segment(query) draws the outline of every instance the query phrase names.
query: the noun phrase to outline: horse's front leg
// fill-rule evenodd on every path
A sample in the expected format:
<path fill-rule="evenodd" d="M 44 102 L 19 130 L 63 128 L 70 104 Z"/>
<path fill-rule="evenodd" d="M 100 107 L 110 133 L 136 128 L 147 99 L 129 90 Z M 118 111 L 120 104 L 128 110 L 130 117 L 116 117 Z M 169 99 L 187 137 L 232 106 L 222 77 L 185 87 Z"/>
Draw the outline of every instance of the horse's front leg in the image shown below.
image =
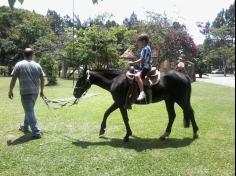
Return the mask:
<path fill-rule="evenodd" d="M 106 123 L 109 116 L 109 115 L 117 109 L 118 109 L 118 107 L 115 102 L 114 104 L 112 104 L 110 108 L 105 112 L 103 120 L 101 124 L 101 127 L 99 135 L 101 136 L 105 134 L 106 127 Z"/>
<path fill-rule="evenodd" d="M 129 141 L 129 137 L 132 136 L 132 131 L 130 127 L 129 122 L 128 114 L 126 109 L 122 107 L 121 109 L 120 107 L 120 109 L 124 123 L 126 127 L 126 131 L 127 131 L 125 138 L 124 136 L 124 141 L 127 142 Z"/>

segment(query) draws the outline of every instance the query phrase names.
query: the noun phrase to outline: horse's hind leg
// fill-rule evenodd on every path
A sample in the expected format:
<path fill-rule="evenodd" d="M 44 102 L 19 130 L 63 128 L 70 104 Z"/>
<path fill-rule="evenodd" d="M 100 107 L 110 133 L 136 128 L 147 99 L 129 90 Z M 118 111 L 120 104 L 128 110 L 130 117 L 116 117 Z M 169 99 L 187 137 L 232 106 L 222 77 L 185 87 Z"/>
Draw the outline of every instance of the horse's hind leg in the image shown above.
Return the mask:
<path fill-rule="evenodd" d="M 195 139 L 199 137 L 198 133 L 199 129 L 195 120 L 194 112 L 191 106 L 190 102 L 186 102 L 188 101 L 184 102 L 178 102 L 179 106 L 183 109 L 184 117 L 184 127 L 187 128 L 190 126 L 190 122 L 191 122 L 193 129 L 193 138 L 195 138 Z"/>
<path fill-rule="evenodd" d="M 189 110 L 187 115 L 190 117 L 191 122 L 193 129 L 193 138 L 195 139 L 199 138 L 199 133 L 198 135 L 199 129 L 196 122 L 193 109 L 192 108 L 190 104 Z"/>
<path fill-rule="evenodd" d="M 110 114 L 116 110 L 117 108 L 118 110 L 118 107 L 116 103 L 112 104 L 110 108 L 105 112 L 103 120 L 101 124 L 100 134 L 99 135 L 101 136 L 105 134 L 106 124 L 108 118 Z"/>
<path fill-rule="evenodd" d="M 172 129 L 173 124 L 176 117 L 175 109 L 174 108 L 174 103 L 176 103 L 172 100 L 167 100 L 165 101 L 166 105 L 166 109 L 167 107 L 169 121 L 165 132 L 160 138 L 160 139 L 164 140 L 170 136 Z"/>
<path fill-rule="evenodd" d="M 120 109 L 124 123 L 126 127 L 126 131 L 127 131 L 125 138 L 124 136 L 124 141 L 127 142 L 129 141 L 129 137 L 132 136 L 132 131 L 130 127 L 129 122 L 128 114 L 126 109 L 122 107 L 121 109 L 120 107 Z"/>

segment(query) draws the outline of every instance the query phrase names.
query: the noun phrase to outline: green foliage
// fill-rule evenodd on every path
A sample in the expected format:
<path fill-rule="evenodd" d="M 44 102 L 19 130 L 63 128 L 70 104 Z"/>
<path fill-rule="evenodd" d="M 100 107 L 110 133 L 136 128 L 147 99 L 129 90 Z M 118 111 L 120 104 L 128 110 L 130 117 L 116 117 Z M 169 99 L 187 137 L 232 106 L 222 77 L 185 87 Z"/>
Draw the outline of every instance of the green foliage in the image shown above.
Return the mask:
<path fill-rule="evenodd" d="M 200 75 L 199 76 L 201 79 L 203 75 L 203 74 L 208 72 L 209 71 L 208 62 L 209 62 L 208 59 L 207 55 L 204 49 L 204 46 L 203 45 L 199 45 L 198 48 L 198 52 L 196 58 L 193 59 L 193 63 L 195 64 L 195 73 Z"/>
<path fill-rule="evenodd" d="M 177 62 L 180 56 L 187 60 L 191 60 L 195 57 L 197 52 L 197 48 L 193 40 L 190 35 L 187 31 L 186 27 L 178 22 L 174 22 L 172 23 L 167 17 L 154 12 L 147 12 L 147 21 L 143 21 L 138 29 L 139 32 L 145 32 L 149 34 L 150 38 L 150 43 L 152 47 L 152 48 L 156 48 L 160 50 L 159 60 L 156 61 L 158 65 L 163 61 L 167 59 L 171 60 L 169 61 Z"/>
<path fill-rule="evenodd" d="M 8 0 L 9 4 L 9 5 L 11 8 L 12 10 L 14 6 L 14 5 L 16 1 L 17 0 Z"/>
<path fill-rule="evenodd" d="M 14 43 L 15 42 L 8 40 L 10 39 L 0 39 L 0 64 L 3 65 L 7 66 L 8 65 L 13 65 L 15 61 L 15 58 L 17 55 L 16 51 L 17 47 Z"/>
<path fill-rule="evenodd" d="M 118 61 L 118 68 L 123 70 L 127 70 L 128 62 L 127 60 L 121 59 Z"/>
<path fill-rule="evenodd" d="M 40 63 L 44 70 L 46 74 L 48 83 L 46 84 L 51 85 L 56 85 L 56 79 L 58 71 L 58 63 L 56 59 L 57 59 L 55 52 L 57 46 L 53 40 L 55 39 L 54 36 L 46 36 L 48 37 L 43 37 L 38 40 L 33 46 L 33 49 L 37 52 L 35 53 L 37 61 Z"/>
<path fill-rule="evenodd" d="M 23 55 L 17 52 L 18 48 L 23 49 L 32 45 L 41 37 L 46 36 L 52 33 L 52 32 L 47 22 L 44 17 L 35 13 L 29 12 L 30 11 L 16 9 L 13 11 L 6 7 L 0 7 L 0 44 L 0 64 L 12 66 L 18 61 L 23 59 Z"/>
<path fill-rule="evenodd" d="M 235 7 L 235 3 L 228 8 L 229 9 L 224 9 L 220 11 L 210 27 L 210 30 L 209 35 L 206 36 L 206 39 L 204 43 L 204 47 L 207 52 L 206 52 L 209 59 L 209 61 L 212 65 L 214 67 L 223 67 L 226 76 L 226 74 L 227 68 L 233 66 L 231 65 L 235 65 L 235 60 L 234 56 L 235 52 L 235 12 L 234 14 Z"/>
<path fill-rule="evenodd" d="M 209 52 L 208 57 L 212 62 L 218 62 L 216 61 L 220 60 L 222 65 L 222 62 L 225 67 L 223 68 L 226 69 L 227 65 L 227 63 L 234 63 L 235 61 L 235 48 L 224 46 L 222 47 L 218 47 L 216 51 L 216 49 L 214 49 Z"/>
<path fill-rule="evenodd" d="M 126 28 L 122 26 L 116 26 L 118 27 L 113 27 L 110 29 L 110 33 L 116 37 L 117 45 L 116 47 L 118 51 L 119 55 L 123 54 L 123 53 L 126 49 L 130 47 L 130 45 L 135 43 L 137 36 L 137 31 L 135 30 L 129 30 Z"/>
<path fill-rule="evenodd" d="M 133 43 L 136 36 L 136 30 L 128 30 L 124 27 L 116 27 L 108 28 L 100 26 L 94 26 L 85 29 L 81 29 L 76 31 L 75 45 L 73 49 L 73 42 L 68 43 L 65 50 L 69 59 L 74 63 L 74 67 L 78 67 L 80 65 L 90 65 L 97 69 L 113 68 L 118 66 L 118 56 L 120 55 Z"/>
<path fill-rule="evenodd" d="M 32 47 L 36 52 L 35 54 L 37 59 L 42 65 L 46 73 L 49 85 L 55 85 L 56 83 L 56 79 L 58 72 L 59 67 L 59 63 L 64 57 L 65 59 L 64 51 L 65 43 L 69 40 L 67 36 L 65 35 L 54 35 L 52 34 L 47 36 L 39 38 L 37 41 Z"/>
<path fill-rule="evenodd" d="M 10 8 L 13 9 L 15 4 L 16 0 L 8 0 Z M 91 1 L 95 4 L 98 3 L 98 0 L 93 0 Z M 22 4 L 23 4 L 24 0 L 17 0 Z"/>
<path fill-rule="evenodd" d="M 56 34 L 62 34 L 60 33 L 64 32 L 64 22 L 60 15 L 55 11 L 51 10 L 48 10 L 46 17 L 48 22 L 49 22 L 51 28 L 54 32 Z"/>
<path fill-rule="evenodd" d="M 47 56 L 40 57 L 39 62 L 45 71 L 46 73 L 48 83 L 47 84 L 48 86 L 52 86 L 57 84 L 58 67 L 58 64 L 56 59 L 49 55 Z"/>
<path fill-rule="evenodd" d="M 133 12 L 130 17 L 131 18 L 125 18 L 124 22 L 123 20 L 123 25 L 129 29 L 131 29 L 135 27 L 139 24 L 139 21 L 137 15 Z"/>
<path fill-rule="evenodd" d="M 11 34 L 10 39 L 16 43 L 18 47 L 23 48 L 27 47 L 38 41 L 36 40 L 43 36 L 46 36 L 51 33 L 51 29 L 49 28 L 48 24 L 45 20 L 43 16 L 36 15 L 32 13 L 28 13 L 27 15 L 22 18 L 24 18 L 22 22 L 16 26 L 15 25 L 14 29 Z"/>

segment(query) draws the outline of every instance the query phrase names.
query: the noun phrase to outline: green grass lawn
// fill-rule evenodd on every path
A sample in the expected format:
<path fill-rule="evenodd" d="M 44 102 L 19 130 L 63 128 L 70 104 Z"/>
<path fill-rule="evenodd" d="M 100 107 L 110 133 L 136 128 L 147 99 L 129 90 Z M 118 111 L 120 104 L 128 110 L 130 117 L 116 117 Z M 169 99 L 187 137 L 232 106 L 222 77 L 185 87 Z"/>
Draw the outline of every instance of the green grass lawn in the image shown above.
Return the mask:
<path fill-rule="evenodd" d="M 235 89 L 203 83 L 193 83 L 193 89 L 192 104 L 195 111 L 196 119 L 200 129 L 200 139 L 192 141 L 192 129 L 184 129 L 182 124 L 183 118 L 182 110 L 176 105 L 177 116 L 176 121 L 173 127 L 173 132 L 170 139 L 165 141 L 161 141 L 157 138 L 163 133 L 167 123 L 167 114 L 164 103 L 155 104 L 148 106 L 134 106 L 132 111 L 129 112 L 131 127 L 136 138 L 131 139 L 130 143 L 124 143 L 122 140 L 125 134 L 125 128 L 122 120 L 119 111 L 114 112 L 108 121 L 108 129 L 106 135 L 107 138 L 99 139 L 98 136 L 101 120 L 106 109 L 111 105 L 112 101 L 110 94 L 97 87 L 93 87 L 88 93 L 98 93 L 98 96 L 80 101 L 78 105 L 58 110 L 48 110 L 41 99 L 39 99 L 36 107 L 37 117 L 40 124 L 44 131 L 43 139 L 31 141 L 29 136 L 25 136 L 17 130 L 23 118 L 23 111 L 21 106 L 18 88 L 15 89 L 15 97 L 13 101 L 8 100 L 7 95 L 9 78 L 0 78 L 0 175 L 8 176 L 43 175 L 49 175 L 104 176 L 109 175 L 130 176 L 155 176 L 205 176 L 223 176 L 234 175 L 234 163 L 235 153 L 234 151 L 235 111 L 234 107 L 235 101 L 234 95 Z M 72 81 L 59 80 L 59 86 L 46 88 L 45 93 L 49 98 L 68 97 L 72 97 Z"/>

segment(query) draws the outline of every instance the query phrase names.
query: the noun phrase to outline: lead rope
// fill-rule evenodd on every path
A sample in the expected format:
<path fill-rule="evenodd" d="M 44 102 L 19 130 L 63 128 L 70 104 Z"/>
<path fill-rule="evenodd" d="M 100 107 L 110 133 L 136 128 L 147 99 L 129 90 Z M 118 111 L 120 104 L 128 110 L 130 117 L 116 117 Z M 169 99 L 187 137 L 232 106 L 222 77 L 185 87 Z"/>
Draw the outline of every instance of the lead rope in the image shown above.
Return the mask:
<path fill-rule="evenodd" d="M 50 111 L 50 107 L 47 101 L 48 100 L 46 96 L 42 96 L 42 98 L 44 102 Z M 52 111 L 53 114 L 55 118 L 58 118 L 58 116 L 55 111 Z"/>
<path fill-rule="evenodd" d="M 69 106 L 73 106 L 77 104 L 78 104 L 79 99 L 78 98 L 73 101 L 73 103 L 71 103 L 71 100 L 66 100 L 68 101 L 62 100 L 51 100 L 49 99 L 45 96 L 42 97 L 42 98 L 44 102 L 48 108 L 48 109 L 52 109 L 51 108 L 49 104 L 51 103 L 53 104 L 57 104 L 61 107 L 57 108 L 52 108 L 55 109 L 59 109 L 64 107 L 68 105 Z"/>

